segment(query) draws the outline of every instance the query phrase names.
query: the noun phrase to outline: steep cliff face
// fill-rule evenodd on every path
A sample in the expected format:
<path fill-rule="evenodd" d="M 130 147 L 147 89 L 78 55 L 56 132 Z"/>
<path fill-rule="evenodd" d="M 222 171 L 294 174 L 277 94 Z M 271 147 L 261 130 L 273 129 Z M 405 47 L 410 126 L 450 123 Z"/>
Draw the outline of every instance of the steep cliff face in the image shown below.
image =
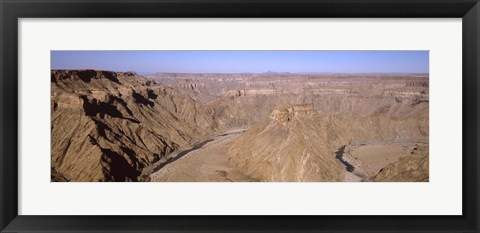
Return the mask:
<path fill-rule="evenodd" d="M 294 105 L 275 109 L 271 115 L 271 121 L 267 123 L 259 124 L 249 130 L 236 140 L 229 150 L 230 161 L 243 170 L 244 173 L 256 179 L 263 181 L 341 181 L 344 175 L 342 167 L 336 159 L 332 156 L 334 151 L 330 147 L 328 140 L 329 134 L 327 127 L 328 122 L 321 119 L 317 112 L 308 106 L 302 105 Z"/>
<path fill-rule="evenodd" d="M 214 132 L 214 124 L 211 110 L 200 105 L 187 96 L 170 95 L 168 88 L 130 72 L 115 72 L 88 70 L 57 70 L 51 72 L 51 147 L 52 151 L 51 164 L 56 173 L 56 177 L 62 177 L 70 181 L 139 181 L 142 169 L 151 164 L 166 158 L 173 152 L 180 148 L 189 146 L 193 143 L 201 139 L 210 132 Z"/>

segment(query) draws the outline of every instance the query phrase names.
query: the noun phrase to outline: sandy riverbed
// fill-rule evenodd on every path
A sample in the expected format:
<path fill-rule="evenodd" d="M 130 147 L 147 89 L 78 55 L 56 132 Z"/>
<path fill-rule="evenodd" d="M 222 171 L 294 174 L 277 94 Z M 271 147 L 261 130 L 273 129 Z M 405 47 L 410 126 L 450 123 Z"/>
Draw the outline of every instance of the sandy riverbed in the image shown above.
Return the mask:
<path fill-rule="evenodd" d="M 199 148 L 195 149 L 189 149 L 187 154 L 182 154 L 182 157 L 173 162 L 166 165 L 158 171 L 151 174 L 150 177 L 152 182 L 234 182 L 232 181 L 241 182 L 255 181 L 254 180 L 246 176 L 237 169 L 228 163 L 227 151 L 231 142 L 242 134 L 246 129 L 236 129 L 234 130 L 230 130 L 208 140 L 209 141 Z"/>

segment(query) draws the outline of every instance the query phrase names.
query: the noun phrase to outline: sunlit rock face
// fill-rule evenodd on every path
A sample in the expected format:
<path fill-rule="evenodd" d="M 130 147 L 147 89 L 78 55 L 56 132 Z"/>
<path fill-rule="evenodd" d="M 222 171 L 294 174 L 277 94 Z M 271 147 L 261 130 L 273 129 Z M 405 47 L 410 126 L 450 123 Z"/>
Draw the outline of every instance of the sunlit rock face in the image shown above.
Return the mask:
<path fill-rule="evenodd" d="M 214 124 L 212 110 L 197 103 L 188 96 L 176 96 L 169 94 L 169 88 L 161 85 L 156 85 L 155 82 L 130 72 L 114 72 L 89 70 L 69 71 L 52 71 L 51 90 L 51 123 L 52 137 L 51 141 L 52 157 L 52 166 L 58 177 L 71 181 L 136 181 L 141 180 L 142 169 L 158 161 L 168 159 L 169 155 L 181 147 L 189 146 L 209 133 L 213 133 Z"/>
<path fill-rule="evenodd" d="M 305 105 L 292 105 L 290 106 L 276 108 L 271 114 L 271 120 L 266 123 L 257 125 L 245 133 L 241 138 L 237 139 L 230 149 L 229 153 L 231 161 L 243 169 L 246 174 L 262 181 L 341 181 L 343 178 L 343 169 L 333 156 L 328 140 L 328 131 L 322 123 L 328 123 L 312 108 Z"/>

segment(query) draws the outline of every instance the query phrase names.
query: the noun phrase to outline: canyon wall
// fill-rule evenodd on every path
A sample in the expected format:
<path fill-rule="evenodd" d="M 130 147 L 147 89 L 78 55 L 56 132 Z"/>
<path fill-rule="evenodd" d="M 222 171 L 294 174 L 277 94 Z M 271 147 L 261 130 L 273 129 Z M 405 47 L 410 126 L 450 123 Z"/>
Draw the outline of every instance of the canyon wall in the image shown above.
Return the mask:
<path fill-rule="evenodd" d="M 152 81 L 132 73 L 87 70 L 69 71 L 53 70 L 51 74 L 51 148 L 52 152 L 51 165 L 59 176 L 70 181 L 139 181 L 142 169 L 151 164 L 166 159 L 173 152 L 182 147 L 188 146 L 213 132 L 214 124 L 212 116 L 212 110 L 201 105 L 187 96 L 171 95 L 168 87 L 157 85 Z"/>

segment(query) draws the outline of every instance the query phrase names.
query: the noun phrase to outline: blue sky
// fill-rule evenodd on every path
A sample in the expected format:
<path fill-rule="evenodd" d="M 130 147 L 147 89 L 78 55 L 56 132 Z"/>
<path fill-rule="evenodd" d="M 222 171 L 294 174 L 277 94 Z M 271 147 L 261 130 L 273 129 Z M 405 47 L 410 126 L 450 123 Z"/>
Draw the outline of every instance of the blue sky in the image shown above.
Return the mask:
<path fill-rule="evenodd" d="M 245 72 L 260 73 L 269 71 L 298 73 L 307 72 L 360 73 L 429 73 L 429 51 L 322 51 L 318 50 L 308 51 L 219 51 L 184 50 L 182 51 L 51 51 L 51 69 L 94 69 L 118 71 L 132 71 L 142 74 L 150 74 L 158 72 L 205 73 L 241 73 Z"/>

